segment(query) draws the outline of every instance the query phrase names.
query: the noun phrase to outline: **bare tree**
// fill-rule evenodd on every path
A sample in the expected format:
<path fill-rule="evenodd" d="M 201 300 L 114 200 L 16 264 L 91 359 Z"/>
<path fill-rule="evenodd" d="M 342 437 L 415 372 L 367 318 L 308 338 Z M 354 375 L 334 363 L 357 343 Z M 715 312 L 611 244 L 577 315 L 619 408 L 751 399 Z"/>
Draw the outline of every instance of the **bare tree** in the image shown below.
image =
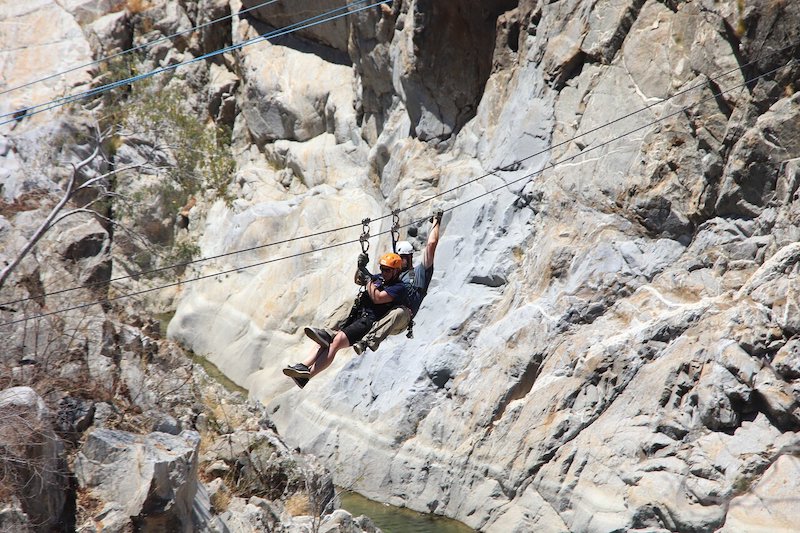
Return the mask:
<path fill-rule="evenodd" d="M 48 231 L 65 218 L 81 213 L 88 213 L 108 222 L 113 222 L 92 206 L 102 199 L 115 195 L 105 187 L 106 180 L 117 173 L 143 167 L 142 163 L 115 169 L 79 184 L 79 177 L 84 169 L 100 156 L 100 150 L 104 136 L 95 128 L 97 135 L 97 143 L 91 154 L 77 164 L 72 164 L 73 170 L 66 185 L 63 195 L 12 262 L 0 272 L 0 288 L 2 288 L 9 276 Z M 64 211 L 70 202 L 75 199 L 77 194 L 93 189 L 100 193 L 86 204 Z"/>

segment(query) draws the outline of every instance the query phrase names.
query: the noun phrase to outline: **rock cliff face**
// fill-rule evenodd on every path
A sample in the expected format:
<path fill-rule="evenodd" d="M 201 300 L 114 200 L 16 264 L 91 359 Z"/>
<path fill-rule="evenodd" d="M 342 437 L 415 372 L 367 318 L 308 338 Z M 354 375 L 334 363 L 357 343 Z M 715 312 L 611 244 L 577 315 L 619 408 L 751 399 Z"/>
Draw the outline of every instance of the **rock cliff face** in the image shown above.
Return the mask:
<path fill-rule="evenodd" d="M 116 168 L 133 163 L 190 170 L 165 175 L 175 186 L 164 191 L 161 170 L 130 169 L 114 186 L 150 207 L 126 213 L 118 203 L 109 215 L 141 230 L 150 245 L 187 249 L 214 261 L 185 265 L 177 275 L 188 283 L 152 295 L 126 312 L 175 310 L 168 335 L 210 360 L 263 404 L 286 442 L 316 456 L 333 471 L 334 480 L 377 500 L 450 516 L 486 531 L 699 531 L 792 530 L 797 483 L 800 380 L 798 275 L 800 123 L 799 63 L 800 3 L 767 1 L 656 0 L 439 2 L 406 0 L 354 12 L 346 18 L 231 51 L 211 62 L 186 65 L 154 82 L 164 97 L 177 92 L 177 104 L 161 108 L 160 118 L 192 116 L 230 129 L 230 173 L 220 178 L 206 161 L 184 160 L 176 142 L 146 129 L 148 115 L 127 113 L 109 161 Z M 373 236 L 389 229 L 391 211 L 399 208 L 410 239 L 421 249 L 433 208 L 446 209 L 432 287 L 416 319 L 415 338 L 395 337 L 359 358 L 347 352 L 301 392 L 279 370 L 313 348 L 301 333 L 304 325 L 329 325 L 346 311 L 357 290 L 349 282 L 358 246 L 360 220 L 370 216 Z M 201 23 L 209 13 L 236 13 L 259 2 L 167 3 L 100 16 L 85 2 L 69 16 L 123 47 Z M 148 50 L 136 68 L 178 64 L 229 42 L 236 44 L 345 4 L 341 1 L 256 8 L 217 29 Z M 17 206 L 0 220 L 4 245 L 17 250 L 37 220 L 16 214 L 39 178 L 22 172 L 35 144 L 56 127 L 39 114 L 3 131 L 4 204 Z M 111 261 L 111 277 L 172 263 L 117 232 L 87 225 L 75 229 L 96 245 L 80 261 Z M 28 284 L 56 283 L 31 259 L 20 268 Z M 164 275 L 161 280 L 125 279 L 112 294 L 176 281 Z M 79 161 L 91 147 L 72 142 L 65 151 Z M 386 234 L 372 240 L 372 256 L 390 246 Z M 57 81 L 78 86 L 89 78 L 81 71 Z M 4 20 L 27 16 L 27 10 L 5 8 Z M 132 89 L 127 105 L 149 101 Z M 28 102 L 3 100 L 3 113 Z M 43 252 L 69 256 L 53 242 Z M 90 50 L 81 43 L 69 49 L 84 57 Z M 32 102 L 49 96 L 25 92 Z"/>

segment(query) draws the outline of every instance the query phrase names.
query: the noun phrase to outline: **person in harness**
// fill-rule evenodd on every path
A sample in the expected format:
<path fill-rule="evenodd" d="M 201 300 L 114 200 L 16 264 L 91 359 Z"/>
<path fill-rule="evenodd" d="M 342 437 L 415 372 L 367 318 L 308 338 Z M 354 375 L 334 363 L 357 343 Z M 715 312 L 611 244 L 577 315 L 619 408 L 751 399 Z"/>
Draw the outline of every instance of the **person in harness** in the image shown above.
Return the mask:
<path fill-rule="evenodd" d="M 423 253 L 422 261 L 412 269 L 414 248 L 409 241 L 399 241 L 396 245 L 396 252 L 402 259 L 402 272 L 400 276 L 401 281 L 406 284 L 408 305 L 396 305 L 382 318 L 376 321 L 367 334 L 360 340 L 353 344 L 353 348 L 358 354 L 362 354 L 368 348 L 375 352 L 381 343 L 390 335 L 398 334 L 411 327 L 413 318 L 418 311 L 426 295 L 433 275 L 435 253 L 440 237 L 441 220 L 443 215 L 442 211 L 438 209 L 431 220 L 433 225 L 429 234 Z"/>
<path fill-rule="evenodd" d="M 409 305 L 407 286 L 400 278 L 403 263 L 401 257 L 394 253 L 386 253 L 380 259 L 381 275 L 364 275 L 365 289 L 359 296 L 349 316 L 334 330 L 311 328 L 305 328 L 305 333 L 320 346 L 305 361 L 288 366 L 282 371 L 285 375 L 293 379 L 300 388 L 304 387 L 312 377 L 326 369 L 333 361 L 337 352 L 359 341 L 369 332 L 376 321 L 382 318 L 397 305 Z M 369 274 L 365 269 L 367 261 L 360 257 L 359 266 L 362 271 Z M 360 281 L 358 275 L 356 281 Z"/>

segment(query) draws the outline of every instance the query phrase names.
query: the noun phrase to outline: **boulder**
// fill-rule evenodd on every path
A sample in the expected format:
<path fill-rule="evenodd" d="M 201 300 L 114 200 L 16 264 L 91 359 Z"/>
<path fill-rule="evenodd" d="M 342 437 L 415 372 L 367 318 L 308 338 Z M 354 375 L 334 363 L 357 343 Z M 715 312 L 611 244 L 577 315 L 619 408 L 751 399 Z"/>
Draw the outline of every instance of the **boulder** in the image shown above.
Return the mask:
<path fill-rule="evenodd" d="M 355 518 L 345 510 L 338 509 L 321 517 L 304 515 L 292 516 L 282 504 L 255 497 L 247 499 L 233 497 L 225 510 L 217 515 L 210 521 L 209 528 L 213 531 L 224 531 L 234 533 L 243 533 L 266 530 L 273 531 L 316 531 L 330 533 L 380 533 L 381 530 L 376 527 L 368 517 L 362 516 Z"/>
<path fill-rule="evenodd" d="M 235 94 L 240 81 L 238 77 L 226 68 L 212 63 L 209 68 L 208 99 L 209 112 L 215 119 L 218 124 L 224 124 L 232 127 L 234 122 L 236 111 L 236 101 Z"/>
<path fill-rule="evenodd" d="M 299 0 L 290 6 L 281 4 L 270 4 L 248 12 L 251 16 L 268 25 L 261 34 L 271 31 L 283 31 L 300 26 L 304 26 L 311 22 L 342 14 L 347 12 L 347 2 L 343 0 L 325 0 L 321 1 L 305 0 Z M 319 43 L 343 52 L 347 51 L 349 28 L 347 17 L 339 17 L 321 24 L 313 24 L 306 28 L 300 29 L 297 33 L 302 37 Z M 262 3 L 262 0 L 242 0 L 242 9 L 248 9 Z"/>
<path fill-rule="evenodd" d="M 30 520 L 23 510 L 22 505 L 17 499 L 11 498 L 4 498 L 0 505 L 0 531 L 11 533 L 33 533 L 35 530 Z"/>
<path fill-rule="evenodd" d="M 434 2 L 416 2 L 406 7 L 404 31 L 407 37 L 399 41 L 393 68 L 393 77 L 399 77 L 399 85 L 394 89 L 402 95 L 411 121 L 413 136 L 433 144 L 449 140 L 475 115 L 486 83 L 491 71 L 494 45 L 493 35 L 497 18 L 503 11 L 503 2 L 488 2 L 470 0 L 462 5 Z"/>
<path fill-rule="evenodd" d="M 785 431 L 800 431 L 800 386 L 783 381 L 771 367 L 764 367 L 755 377 L 754 390 L 765 404 L 766 410 L 775 420 L 776 425 Z"/>
<path fill-rule="evenodd" d="M 777 184 L 783 169 L 782 162 L 800 157 L 800 134 L 789 125 L 800 119 L 800 94 L 795 94 L 791 97 L 779 100 L 765 113 L 759 117 L 754 127 L 750 128 L 734 146 L 723 173 L 723 178 L 715 209 L 718 214 L 748 217 L 757 217 L 775 197 Z"/>
<path fill-rule="evenodd" d="M 96 56 L 103 57 L 107 57 L 132 48 L 132 44 L 133 36 L 131 31 L 130 14 L 126 9 L 121 11 L 107 14 L 94 21 L 84 30 L 91 44 Z"/>
<path fill-rule="evenodd" d="M 104 16 L 114 12 L 120 12 L 125 8 L 126 0 L 67 0 L 62 3 L 63 7 L 68 13 L 72 14 L 76 21 L 83 25 L 89 24 Z"/>
<path fill-rule="evenodd" d="M 59 256 L 67 266 L 75 270 L 73 274 L 82 285 L 87 285 L 97 289 L 97 285 L 109 280 L 111 273 L 111 259 L 110 255 L 111 239 L 106 229 L 102 227 L 94 216 L 88 213 L 83 213 L 65 219 L 54 227 L 42 244 L 42 248 L 46 249 L 48 244 L 52 244 L 53 252 Z"/>
<path fill-rule="evenodd" d="M 239 104 L 250 134 L 257 145 L 262 146 L 280 139 L 306 141 L 324 133 L 332 133 L 340 139 L 351 139 L 350 130 L 355 127 L 355 113 L 353 106 L 352 70 L 349 66 L 327 61 L 315 54 L 313 48 L 280 46 L 264 43 L 259 46 L 245 48 L 241 52 L 242 95 Z"/>
<path fill-rule="evenodd" d="M 254 497 L 248 500 L 241 498 L 233 498 L 227 508 L 218 513 L 210 522 L 210 529 L 214 531 L 229 531 L 233 533 L 243 533 L 261 530 L 272 530 L 280 525 L 292 521 L 287 512 L 282 513 L 280 508 L 275 508 L 269 501 Z"/>
<path fill-rule="evenodd" d="M 742 484 L 741 489 L 743 493 L 730 501 L 728 514 L 724 527 L 720 528 L 721 533 L 732 533 L 742 531 L 792 531 L 796 529 L 796 509 L 792 502 L 797 478 L 800 473 L 800 459 L 792 455 L 782 453 L 761 476 L 755 477 Z"/>
<path fill-rule="evenodd" d="M 197 487 L 197 462 L 200 438 L 196 432 L 186 431 L 176 436 L 163 433 L 152 433 L 148 435 L 138 435 L 116 430 L 98 428 L 89 433 L 76 458 L 75 473 L 80 488 L 102 504 L 102 509 L 90 519 L 101 528 L 130 524 L 147 528 L 149 524 L 161 524 L 173 531 L 193 531 L 192 504 Z"/>
<path fill-rule="evenodd" d="M 380 531 L 368 517 L 362 516 L 357 518 L 348 512 L 342 509 L 337 509 L 322 519 L 319 528 L 319 533 L 379 533 Z"/>
<path fill-rule="evenodd" d="M 52 427 L 52 415 L 41 397 L 30 387 L 13 387 L 0 392 L 0 411 L 3 419 L 0 425 L 0 438 L 3 453 L 0 457 L 1 485 L 20 501 L 24 516 L 13 509 L 6 509 L 0 522 L 19 524 L 22 528 L 35 524 L 38 531 L 57 526 L 64 518 L 68 482 L 66 460 L 63 444 Z"/>
<path fill-rule="evenodd" d="M 792 380 L 796 380 L 800 378 L 800 339 L 792 339 L 779 349 L 771 363 L 777 374 L 787 381 Z"/>
<path fill-rule="evenodd" d="M 24 3 L 3 3 L 0 7 L 0 22 L 6 28 L 0 36 L 0 77 L 3 89 L 11 89 L 40 79 L 43 73 L 57 73 L 69 67 L 91 62 L 92 58 L 90 46 L 74 16 L 55 0 L 35 0 Z M 53 78 L 47 82 L 37 83 L 5 95 L 0 103 L 0 113 L 4 114 L 51 101 L 77 89 L 90 81 L 89 70 L 84 68 Z M 45 125 L 53 118 L 46 113 L 41 113 L 31 118 L 32 122 L 40 126 Z"/>
<path fill-rule="evenodd" d="M 742 407 L 750 402 L 751 390 L 745 384 L 741 383 L 727 370 L 720 365 L 712 363 L 705 368 L 701 374 L 699 382 L 695 390 L 697 394 L 697 411 L 702 423 L 711 429 L 717 431 L 736 428 L 740 425 Z"/>
<path fill-rule="evenodd" d="M 58 401 L 57 425 L 60 432 L 65 435 L 70 436 L 75 440 L 93 424 L 96 408 L 94 402 L 78 397 L 66 396 Z"/>
<path fill-rule="evenodd" d="M 309 492 L 320 512 L 330 504 L 334 497 L 334 488 L 331 476 L 318 461 L 309 456 L 298 456 L 290 452 L 275 434 L 271 430 L 249 431 L 239 431 L 234 433 L 220 436 L 211 442 L 202 457 L 203 463 L 208 465 L 205 472 L 210 475 L 226 475 L 234 480 L 238 495 L 248 497 L 258 495 L 275 501 L 285 494 L 293 494 L 297 492 Z"/>

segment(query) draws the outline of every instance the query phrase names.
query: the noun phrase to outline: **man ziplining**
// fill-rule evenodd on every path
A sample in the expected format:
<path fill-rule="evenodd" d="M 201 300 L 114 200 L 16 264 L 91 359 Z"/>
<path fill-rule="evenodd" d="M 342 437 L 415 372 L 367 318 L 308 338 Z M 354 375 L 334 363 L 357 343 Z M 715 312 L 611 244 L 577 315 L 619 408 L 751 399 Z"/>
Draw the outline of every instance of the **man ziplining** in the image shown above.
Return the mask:
<path fill-rule="evenodd" d="M 360 285 L 366 285 L 366 292 L 362 294 L 348 317 L 335 329 L 305 328 L 305 334 L 319 345 L 319 349 L 302 362 L 283 369 L 284 374 L 292 378 L 299 387 L 303 388 L 311 377 L 328 367 L 339 350 L 352 345 L 357 354 L 361 354 L 368 348 L 374 352 L 389 335 L 399 334 L 408 327 L 410 336 L 412 321 L 426 295 L 433 275 L 435 252 L 440 238 L 442 211 L 438 210 L 431 219 L 433 225 L 429 234 L 421 262 L 412 270 L 414 248 L 407 240 L 396 243 L 397 254 L 386 254 L 380 259 L 384 286 L 382 291 L 376 284 L 381 282 L 373 277 L 369 280 L 364 274 L 368 259 L 366 253 L 360 254 L 354 281 Z M 399 268 L 389 271 L 391 267 L 399 264 Z M 397 287 L 398 283 L 404 287 L 402 291 Z M 379 293 L 390 295 L 391 300 Z"/>
<path fill-rule="evenodd" d="M 380 259 L 381 275 L 370 275 L 370 279 L 366 280 L 366 290 L 361 293 L 350 314 L 334 334 L 314 328 L 306 328 L 306 333 L 320 345 L 304 362 L 294 364 L 283 369 L 283 373 L 294 380 L 299 387 L 303 388 L 311 378 L 326 369 L 333 361 L 337 352 L 362 339 L 371 329 L 376 320 L 382 318 L 396 305 L 408 305 L 408 293 L 406 284 L 401 281 L 402 259 L 397 253 L 386 253 Z M 359 268 L 366 268 L 367 259 L 359 257 Z"/>
<path fill-rule="evenodd" d="M 396 335 L 413 326 L 412 320 L 417 313 L 426 295 L 433 275 L 435 253 L 440 237 L 441 220 L 443 215 L 442 210 L 437 210 L 431 219 L 432 225 L 423 254 L 422 261 L 412 269 L 414 248 L 409 241 L 401 241 L 396 244 L 396 251 L 403 259 L 402 272 L 399 278 L 407 285 L 408 297 L 408 306 L 396 305 L 382 318 L 377 321 L 363 339 L 353 344 L 354 351 L 360 355 L 368 348 L 376 352 L 380 344 L 390 335 Z"/>

